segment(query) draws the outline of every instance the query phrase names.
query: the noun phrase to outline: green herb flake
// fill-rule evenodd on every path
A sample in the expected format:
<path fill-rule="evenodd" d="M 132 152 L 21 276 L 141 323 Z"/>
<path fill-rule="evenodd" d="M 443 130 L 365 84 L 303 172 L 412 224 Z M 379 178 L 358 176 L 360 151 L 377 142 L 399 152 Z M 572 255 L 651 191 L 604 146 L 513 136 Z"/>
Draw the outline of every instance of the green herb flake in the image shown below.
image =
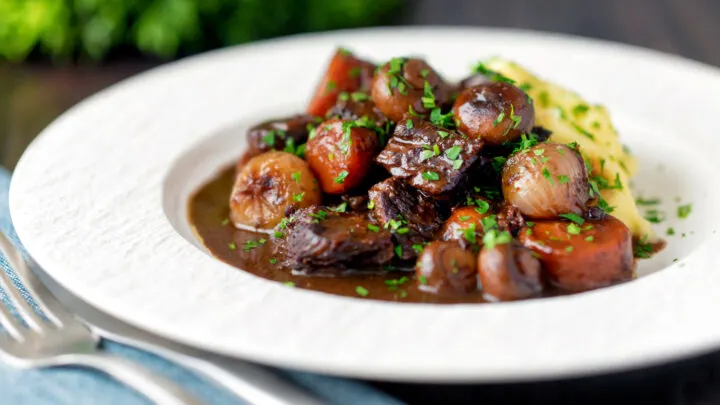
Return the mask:
<path fill-rule="evenodd" d="M 285 236 L 283 232 L 277 230 L 273 232 L 273 236 L 276 238 L 283 238 Z"/>
<path fill-rule="evenodd" d="M 370 211 L 371 210 L 375 208 L 375 204 L 374 200 L 370 200 L 367 205 L 367 207 Z"/>
<path fill-rule="evenodd" d="M 293 200 L 296 202 L 302 202 L 304 198 L 305 194 L 305 192 L 304 192 L 297 194 L 293 194 Z"/>
<path fill-rule="evenodd" d="M 272 147 L 275 145 L 275 132 L 271 130 L 266 134 L 262 137 L 262 141 L 269 146 Z"/>
<path fill-rule="evenodd" d="M 334 208 L 331 208 L 332 211 L 337 212 L 346 212 L 348 204 L 347 202 L 343 202 Z"/>
<path fill-rule="evenodd" d="M 421 96 L 421 100 L 423 107 L 427 109 L 431 109 L 436 107 L 435 97 L 433 91 L 433 90 L 428 81 L 424 81 L 424 92 L 422 98 Z"/>
<path fill-rule="evenodd" d="M 380 231 L 380 228 L 378 226 L 371 224 L 367 224 L 367 228 L 371 231 L 376 233 Z"/>
<path fill-rule="evenodd" d="M 343 184 L 345 180 L 348 176 L 349 175 L 348 171 L 344 170 L 340 172 L 340 174 L 336 177 L 334 178 L 334 182 L 337 184 Z"/>
<path fill-rule="evenodd" d="M 423 179 L 430 181 L 437 181 L 439 180 L 439 176 L 438 173 L 431 171 L 427 171 L 429 172 L 423 172 L 422 175 Z"/>
<path fill-rule="evenodd" d="M 461 147 L 457 145 L 455 145 L 445 151 L 445 155 L 448 159 L 453 161 L 457 159 L 460 155 L 462 151 Z"/>
<path fill-rule="evenodd" d="M 414 125 L 412 120 L 410 119 L 409 118 L 406 122 L 406 128 L 409 129 L 413 129 Z"/>
<path fill-rule="evenodd" d="M 365 93 L 361 92 L 354 92 L 350 94 L 350 96 L 354 102 L 361 102 L 369 100 L 369 95 Z"/>
<path fill-rule="evenodd" d="M 435 156 L 433 151 L 431 150 L 423 150 L 420 155 L 420 158 L 421 162 L 429 159 Z"/>
<path fill-rule="evenodd" d="M 231 221 L 227 218 L 225 219 L 221 222 L 222 227 L 223 226 L 227 226 L 230 222 Z"/>
<path fill-rule="evenodd" d="M 469 215 L 459 216 L 460 221 L 466 221 L 471 218 Z"/>
<path fill-rule="evenodd" d="M 334 81 L 333 80 L 329 80 L 326 85 L 326 92 L 329 92 L 336 89 L 337 87 L 337 83 Z"/>
<path fill-rule="evenodd" d="M 448 132 L 444 131 L 437 131 L 437 134 L 443 139 L 447 138 L 450 134 Z"/>
<path fill-rule="evenodd" d="M 593 242 L 594 240 L 594 236 L 590 235 L 592 236 L 588 236 L 584 239 L 589 242 Z"/>
<path fill-rule="evenodd" d="M 428 284 L 427 276 L 421 275 L 419 277 L 418 275 L 418 280 L 419 280 L 421 284 L 426 285 Z"/>
<path fill-rule="evenodd" d="M 505 244 L 511 242 L 512 238 L 511 234 L 506 231 L 499 231 L 496 229 L 491 229 L 487 231 L 483 237 L 483 243 L 486 248 L 492 249 L 496 246 L 501 244 Z"/>
<path fill-rule="evenodd" d="M 514 110 L 514 106 L 512 103 L 510 106 L 510 118 L 513 123 L 512 127 L 513 129 L 517 129 L 522 120 L 522 116 L 516 115 Z"/>
<path fill-rule="evenodd" d="M 430 72 L 430 70 L 428 69 L 421 69 L 420 72 L 420 74 L 422 78 L 426 78 Z"/>
<path fill-rule="evenodd" d="M 634 256 L 638 258 L 647 258 L 651 257 L 653 250 L 652 244 L 647 243 L 648 236 L 646 234 L 641 240 L 634 244 L 633 249 Z"/>
<path fill-rule="evenodd" d="M 567 232 L 572 235 L 578 235 L 581 233 L 581 229 L 578 225 L 574 223 L 570 223 L 567 227 Z"/>
<path fill-rule="evenodd" d="M 464 162 L 464 160 L 462 159 L 457 159 L 453 161 L 453 169 L 455 170 L 459 170 L 462 166 Z"/>
<path fill-rule="evenodd" d="M 573 246 L 567 246 L 565 249 L 565 251 L 569 253 L 573 251 L 573 249 L 574 251 Z"/>
<path fill-rule="evenodd" d="M 558 175 L 557 178 L 560 184 L 566 184 L 570 181 L 569 176 L 565 175 Z"/>
<path fill-rule="evenodd" d="M 569 213 L 565 214 L 560 214 L 559 216 L 563 218 L 567 219 L 578 225 L 582 225 L 586 222 L 585 221 L 582 217 L 576 214 L 572 213 Z"/>
<path fill-rule="evenodd" d="M 497 127 L 505 118 L 505 112 L 503 109 L 492 123 L 493 127 Z"/>
<path fill-rule="evenodd" d="M 543 167 L 542 172 L 543 177 L 545 177 L 551 185 L 554 185 L 554 182 L 550 173 L 550 172 L 547 167 Z"/>
<path fill-rule="evenodd" d="M 656 198 L 644 199 L 646 198 L 638 197 L 636 200 L 636 204 L 639 205 L 649 206 L 652 205 L 657 205 L 661 203 L 660 199 Z"/>
<path fill-rule="evenodd" d="M 424 248 L 423 245 L 419 244 L 414 244 L 413 243 L 412 248 L 418 255 L 421 254 Z"/>
<path fill-rule="evenodd" d="M 402 246 L 398 245 L 394 248 L 394 250 L 395 254 L 399 257 L 402 257 L 403 253 L 403 251 Z"/>
<path fill-rule="evenodd" d="M 269 258 L 269 263 L 272 264 L 276 264 L 278 260 L 275 258 L 271 258 L 270 260 Z"/>
<path fill-rule="evenodd" d="M 645 212 L 644 218 L 650 222 L 653 223 L 658 223 L 662 222 L 665 218 L 665 213 L 659 210 L 655 209 L 650 209 Z"/>
<path fill-rule="evenodd" d="M 588 112 L 586 111 L 589 111 L 589 106 L 585 104 L 579 104 L 575 106 L 572 111 L 575 116 Z"/>
<path fill-rule="evenodd" d="M 230 242 L 228 245 L 229 249 L 234 251 L 235 249 L 236 251 L 237 247 L 235 243 L 234 242 Z"/>
<path fill-rule="evenodd" d="M 355 291 L 359 296 L 364 297 L 365 297 L 369 295 L 369 291 L 365 288 L 361 286 L 357 286 L 355 289 Z"/>
<path fill-rule="evenodd" d="M 283 283 L 283 285 L 288 287 L 292 288 L 296 286 L 296 283 L 295 283 L 291 281 L 287 281 Z"/>
<path fill-rule="evenodd" d="M 692 204 L 685 204 L 687 205 L 682 205 L 677 208 L 677 216 L 682 219 L 683 219 L 687 218 L 690 214 L 692 209 Z"/>
<path fill-rule="evenodd" d="M 675 231 L 674 228 L 670 227 L 669 227 L 666 232 L 666 233 L 668 236 L 672 236 L 675 235 Z"/>

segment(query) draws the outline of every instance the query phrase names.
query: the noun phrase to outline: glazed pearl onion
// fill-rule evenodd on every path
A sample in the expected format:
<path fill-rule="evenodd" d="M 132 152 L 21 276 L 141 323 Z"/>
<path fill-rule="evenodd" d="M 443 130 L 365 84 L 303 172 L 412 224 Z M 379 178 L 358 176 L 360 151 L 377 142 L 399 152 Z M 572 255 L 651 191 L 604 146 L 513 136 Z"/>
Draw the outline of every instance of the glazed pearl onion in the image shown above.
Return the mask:
<path fill-rule="evenodd" d="M 550 143 L 543 143 L 515 154 L 508 159 L 503 169 L 502 176 L 502 188 L 505 199 L 517 207 L 523 215 L 538 219 L 548 219 L 555 218 L 560 214 L 572 213 L 581 215 L 589 198 L 589 187 L 586 168 L 580 154 L 566 145 Z"/>

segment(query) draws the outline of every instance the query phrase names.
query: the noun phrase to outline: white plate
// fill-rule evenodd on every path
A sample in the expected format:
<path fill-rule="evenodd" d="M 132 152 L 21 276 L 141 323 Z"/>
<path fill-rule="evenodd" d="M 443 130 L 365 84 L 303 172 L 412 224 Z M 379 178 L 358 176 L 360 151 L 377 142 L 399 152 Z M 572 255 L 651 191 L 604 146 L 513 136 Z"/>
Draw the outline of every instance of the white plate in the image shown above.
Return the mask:
<path fill-rule="evenodd" d="M 719 347 L 720 272 L 716 265 L 719 193 L 714 184 L 720 172 L 715 121 L 720 113 L 720 75 L 716 69 L 672 56 L 616 44 L 537 33 L 472 29 L 382 29 L 304 36 L 218 51 L 166 65 L 110 88 L 79 104 L 47 128 L 22 157 L 11 186 L 11 210 L 19 235 L 37 261 L 65 287 L 102 310 L 145 329 L 202 348 L 275 365 L 351 376 L 398 380 L 475 381 L 537 379 L 621 369 L 673 359 Z M 591 100 L 607 104 L 624 139 L 640 159 L 642 167 L 634 183 L 645 196 L 662 197 L 669 219 L 658 230 L 673 226 L 677 232 L 663 253 L 641 264 L 641 279 L 623 285 L 566 297 L 499 304 L 448 306 L 384 303 L 287 288 L 240 271 L 208 256 L 190 232 L 186 219 L 187 196 L 244 149 L 244 128 L 265 118 L 301 111 L 335 45 L 341 44 L 377 61 L 404 54 L 420 54 L 448 77 L 459 78 L 479 59 L 497 54 L 524 63 L 539 74 L 576 90 Z M 694 205 L 689 219 L 677 220 L 675 196 Z"/>

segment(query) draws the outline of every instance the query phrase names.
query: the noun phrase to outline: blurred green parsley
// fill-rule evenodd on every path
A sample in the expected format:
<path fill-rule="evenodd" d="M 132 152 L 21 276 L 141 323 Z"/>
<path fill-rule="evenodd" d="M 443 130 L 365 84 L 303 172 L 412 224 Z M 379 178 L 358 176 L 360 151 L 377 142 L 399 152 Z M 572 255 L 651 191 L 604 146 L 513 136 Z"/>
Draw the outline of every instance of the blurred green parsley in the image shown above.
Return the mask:
<path fill-rule="evenodd" d="M 114 51 L 135 52 L 165 59 L 213 48 L 293 33 L 372 25 L 386 23 L 398 9 L 403 0 L 0 0 L 0 60 L 22 61 L 30 57 L 64 61 L 81 59 L 102 60 Z"/>

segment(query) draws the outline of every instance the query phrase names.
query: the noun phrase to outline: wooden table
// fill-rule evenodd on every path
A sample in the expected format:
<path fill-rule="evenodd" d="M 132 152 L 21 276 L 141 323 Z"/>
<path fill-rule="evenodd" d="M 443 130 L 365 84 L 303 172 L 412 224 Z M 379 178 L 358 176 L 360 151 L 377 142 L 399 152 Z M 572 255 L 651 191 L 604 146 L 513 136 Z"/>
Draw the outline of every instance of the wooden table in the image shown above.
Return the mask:
<path fill-rule="evenodd" d="M 397 23 L 409 25 L 457 25 L 511 27 L 568 33 L 624 42 L 678 54 L 720 67 L 720 0 L 408 0 L 408 5 Z M 411 403 L 472 404 L 512 404 L 517 403 L 540 404 L 709 404 L 720 403 L 720 351 L 699 357 L 645 369 L 589 378 L 513 385 L 465 385 L 459 386 L 374 383 L 379 387 Z M 153 62 L 138 61 L 117 63 L 95 67 L 0 66 L 0 164 L 12 168 L 24 149 L 40 130 L 66 109 L 92 93 L 129 76 L 155 66 Z"/>

